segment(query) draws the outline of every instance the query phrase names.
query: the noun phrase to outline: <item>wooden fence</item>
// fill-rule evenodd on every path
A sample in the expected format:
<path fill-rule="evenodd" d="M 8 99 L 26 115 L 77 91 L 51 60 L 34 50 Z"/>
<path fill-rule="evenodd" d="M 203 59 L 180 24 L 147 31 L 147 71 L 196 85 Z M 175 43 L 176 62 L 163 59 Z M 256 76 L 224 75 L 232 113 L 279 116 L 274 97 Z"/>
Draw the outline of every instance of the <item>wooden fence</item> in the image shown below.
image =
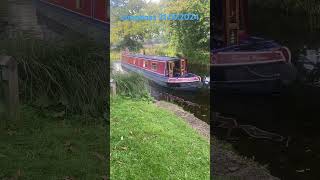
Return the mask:
<path fill-rule="evenodd" d="M 1 93 L 0 97 L 0 101 L 2 105 L 3 110 L 0 112 L 4 113 L 0 116 L 7 118 L 5 119 L 14 120 L 18 120 L 19 118 L 19 94 L 18 79 L 17 62 L 12 57 L 6 56 L 0 56 L 0 93 Z"/>

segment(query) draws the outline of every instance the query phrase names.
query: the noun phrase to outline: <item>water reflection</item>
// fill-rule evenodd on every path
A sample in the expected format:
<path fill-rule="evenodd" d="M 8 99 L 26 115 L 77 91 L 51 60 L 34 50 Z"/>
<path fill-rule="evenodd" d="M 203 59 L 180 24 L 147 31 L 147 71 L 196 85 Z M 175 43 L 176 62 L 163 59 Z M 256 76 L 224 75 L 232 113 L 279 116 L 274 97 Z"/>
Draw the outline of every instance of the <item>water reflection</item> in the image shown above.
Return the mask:
<path fill-rule="evenodd" d="M 320 33 L 310 32 L 304 22 L 304 17 L 293 15 L 287 16 L 276 9 L 268 11 L 255 7 L 251 7 L 250 16 L 252 34 L 274 40 L 288 47 L 292 53 L 292 60 L 298 71 L 298 78 L 296 84 L 277 95 L 265 95 L 261 96 L 253 95 L 236 95 L 220 96 L 214 93 L 214 109 L 222 115 L 236 119 L 238 126 L 245 125 L 253 126 L 265 131 L 279 135 L 284 137 L 283 141 L 276 141 L 268 139 L 255 138 L 249 135 L 240 128 L 235 128 L 227 137 L 228 129 L 215 126 L 213 133 L 220 138 L 231 142 L 236 150 L 241 154 L 248 157 L 254 157 L 256 161 L 267 165 L 273 175 L 283 179 L 318 179 L 320 176 L 318 165 L 320 158 L 320 126 L 318 110 L 320 106 L 320 88 L 319 84 L 320 76 L 320 40 L 319 42 Z"/>
<path fill-rule="evenodd" d="M 151 82 L 149 83 L 151 88 L 151 94 L 155 99 L 159 100 L 163 100 L 177 104 L 185 110 L 195 115 L 199 119 L 209 124 L 210 124 L 210 92 L 209 85 L 210 77 L 210 66 L 203 64 L 188 64 L 188 72 L 200 75 L 204 84 L 204 88 L 196 92 L 177 91 L 173 91 L 169 89 L 161 87 L 156 84 Z"/>
<path fill-rule="evenodd" d="M 151 95 L 156 99 L 159 100 L 163 100 L 177 104 L 185 110 L 192 113 L 193 114 L 198 118 L 203 121 L 209 124 L 210 124 L 210 101 L 209 90 L 205 90 L 194 92 L 189 92 L 172 91 L 168 89 L 159 86 L 154 83 L 150 82 L 151 91 Z"/>
<path fill-rule="evenodd" d="M 304 48 L 300 54 L 299 53 L 299 57 L 296 63 L 297 66 L 299 71 L 300 71 L 302 81 L 303 81 L 312 85 L 319 86 L 320 80 L 320 48 L 316 49 L 309 49 L 306 47 L 304 47 Z"/>

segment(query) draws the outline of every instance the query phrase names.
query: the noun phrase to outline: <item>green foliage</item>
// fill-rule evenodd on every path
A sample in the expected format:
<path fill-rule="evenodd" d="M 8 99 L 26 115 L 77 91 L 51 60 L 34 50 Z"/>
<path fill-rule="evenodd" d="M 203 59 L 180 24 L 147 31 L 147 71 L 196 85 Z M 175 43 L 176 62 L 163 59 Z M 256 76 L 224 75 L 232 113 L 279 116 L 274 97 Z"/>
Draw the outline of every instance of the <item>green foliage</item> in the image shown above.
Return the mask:
<path fill-rule="evenodd" d="M 105 60 L 105 54 L 103 48 L 101 49 L 89 41 L 81 40 L 65 41 L 64 43 L 54 42 L 49 42 L 20 36 L 14 39 L 6 39 L 0 40 L 0 54 L 5 54 L 13 57 L 18 61 L 19 83 L 21 98 L 24 102 L 33 104 L 42 107 L 61 106 L 65 108 L 68 112 L 84 114 L 89 114 L 95 116 L 100 116 L 105 110 L 105 105 L 107 101 L 108 89 L 108 78 L 109 70 L 108 65 Z"/>
<path fill-rule="evenodd" d="M 115 50 L 111 50 L 110 53 L 110 61 L 112 62 L 113 61 L 117 61 L 121 60 L 121 55 L 119 51 Z"/>
<path fill-rule="evenodd" d="M 210 178 L 210 143 L 202 137 L 186 123 L 172 113 L 157 107 L 152 103 L 144 101 L 135 101 L 126 99 L 119 97 L 111 98 L 111 131 L 110 135 L 111 147 L 111 179 L 123 180 L 126 179 L 198 179 L 205 180 Z"/>
<path fill-rule="evenodd" d="M 150 92 L 148 84 L 147 86 L 147 81 L 142 75 L 135 73 L 124 73 L 126 74 L 114 73 L 111 78 L 115 81 L 117 93 L 118 95 L 130 97 L 136 99 L 142 99 L 140 98 L 146 99 L 150 99 Z"/>
<path fill-rule="evenodd" d="M 186 0 L 177 0 L 175 1 L 170 1 L 167 5 L 166 10 L 167 14 L 190 13 L 198 14 L 200 19 L 197 21 L 170 21 L 170 27 L 172 30 L 170 33 L 170 42 L 172 46 L 176 48 L 176 51 L 181 52 L 185 56 L 190 59 L 196 60 L 202 58 L 203 54 L 209 52 L 210 30 L 210 1 Z M 205 60 L 209 63 L 209 58 Z"/>
<path fill-rule="evenodd" d="M 159 44 L 161 45 L 156 45 L 148 47 L 146 47 L 144 48 L 145 52 L 145 54 L 150 55 L 168 56 L 177 56 L 176 51 L 169 46 L 170 45 Z"/>
<path fill-rule="evenodd" d="M 131 51 L 139 51 L 143 46 L 141 40 L 142 42 L 143 38 L 142 36 L 133 36 L 127 35 L 117 44 L 116 49 L 119 51 L 124 49 L 127 48 Z"/>
<path fill-rule="evenodd" d="M 122 3 L 115 1 L 113 1 L 111 8 L 111 45 L 117 47 L 117 49 L 123 49 L 127 47 L 131 50 L 137 51 L 142 48 L 142 45 L 145 39 L 149 39 L 152 38 L 158 34 L 158 27 L 157 22 L 153 21 L 121 21 L 120 18 L 121 16 L 138 15 L 157 15 L 157 9 L 155 9 L 153 3 L 148 3 L 143 0 L 130 0 L 130 1 Z"/>

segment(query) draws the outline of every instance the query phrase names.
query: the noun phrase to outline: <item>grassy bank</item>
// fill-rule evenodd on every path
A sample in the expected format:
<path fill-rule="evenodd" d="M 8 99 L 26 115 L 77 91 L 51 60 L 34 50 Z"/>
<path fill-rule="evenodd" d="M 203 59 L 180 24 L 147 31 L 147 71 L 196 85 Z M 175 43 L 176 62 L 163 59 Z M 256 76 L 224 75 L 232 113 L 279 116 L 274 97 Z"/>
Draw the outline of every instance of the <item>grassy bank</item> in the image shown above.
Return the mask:
<path fill-rule="evenodd" d="M 198 134 L 181 119 L 170 112 L 157 108 L 153 103 L 148 101 L 134 100 L 123 97 L 113 97 L 111 100 L 111 161 L 111 179 L 209 179 L 210 164 L 209 159 L 210 155 L 209 142 Z"/>
<path fill-rule="evenodd" d="M 17 125 L 10 123 L 10 126 L 2 126 L 0 132 L 0 179 L 48 179 L 102 179 L 106 174 L 106 133 L 106 129 L 102 119 L 97 119 L 90 121 L 84 120 L 82 116 L 66 118 L 56 113 L 41 111 L 29 106 L 24 106 L 21 110 L 21 120 Z"/>

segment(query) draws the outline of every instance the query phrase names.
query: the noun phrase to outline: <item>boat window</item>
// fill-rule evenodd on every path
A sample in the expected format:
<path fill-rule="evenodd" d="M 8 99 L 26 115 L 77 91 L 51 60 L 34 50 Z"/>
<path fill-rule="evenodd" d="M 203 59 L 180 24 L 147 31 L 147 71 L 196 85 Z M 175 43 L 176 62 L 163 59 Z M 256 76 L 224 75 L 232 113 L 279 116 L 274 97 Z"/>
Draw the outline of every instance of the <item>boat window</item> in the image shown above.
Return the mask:
<path fill-rule="evenodd" d="M 240 8 L 239 0 L 234 1 L 228 0 L 226 2 L 226 12 L 227 16 L 226 29 L 225 29 L 227 33 L 226 34 L 227 37 L 226 38 L 228 45 L 233 45 L 238 43 L 238 39 L 239 21 L 240 16 L 239 12 Z"/>
<path fill-rule="evenodd" d="M 152 70 L 156 71 L 157 69 L 157 63 L 153 62 L 152 61 L 151 68 Z"/>
<path fill-rule="evenodd" d="M 185 71 L 185 65 L 186 67 L 185 62 L 185 60 L 182 59 L 180 62 L 181 64 L 179 65 L 181 65 L 180 69 L 181 75 L 184 75 Z"/>
<path fill-rule="evenodd" d="M 173 74 L 174 77 L 180 77 L 181 75 L 181 66 L 180 61 L 174 61 L 174 65 Z"/>
<path fill-rule="evenodd" d="M 147 67 L 147 62 L 145 61 L 143 61 L 143 66 L 144 68 Z"/>
<path fill-rule="evenodd" d="M 76 8 L 79 9 L 83 9 L 83 0 L 76 0 Z"/>
<path fill-rule="evenodd" d="M 174 62 L 168 62 L 168 71 L 169 77 L 173 77 L 173 74 L 174 64 L 175 66 Z"/>

